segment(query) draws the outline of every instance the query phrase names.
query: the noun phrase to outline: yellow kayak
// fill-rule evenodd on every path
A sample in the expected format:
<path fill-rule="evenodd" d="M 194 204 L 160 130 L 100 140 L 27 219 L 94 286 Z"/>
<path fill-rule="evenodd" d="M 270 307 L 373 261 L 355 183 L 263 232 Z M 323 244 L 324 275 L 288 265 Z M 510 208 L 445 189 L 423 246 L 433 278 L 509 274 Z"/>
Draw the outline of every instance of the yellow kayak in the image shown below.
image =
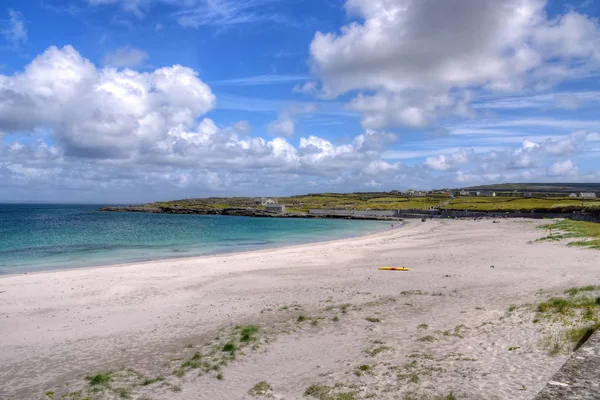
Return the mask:
<path fill-rule="evenodd" d="M 378 270 L 393 271 L 409 271 L 409 268 L 401 267 L 389 267 L 385 266 L 383 267 L 379 267 Z"/>

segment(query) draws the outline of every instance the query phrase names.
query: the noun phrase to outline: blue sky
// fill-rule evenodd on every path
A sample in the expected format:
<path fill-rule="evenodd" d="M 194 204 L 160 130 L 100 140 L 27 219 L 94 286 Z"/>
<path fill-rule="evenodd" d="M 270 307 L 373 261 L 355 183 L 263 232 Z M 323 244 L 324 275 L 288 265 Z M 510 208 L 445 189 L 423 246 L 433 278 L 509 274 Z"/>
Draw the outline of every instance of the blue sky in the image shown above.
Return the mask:
<path fill-rule="evenodd" d="M 451 5 L 442 0 L 128 0 L 5 0 L 0 7 L 0 201 L 31 201 L 138 202 L 181 197 L 219 195 L 285 195 L 324 191 L 355 191 L 455 187 L 488 183 L 526 181 L 563 182 L 600 181 L 600 4 L 595 0 L 566 2 L 535 0 L 460 0 Z"/>

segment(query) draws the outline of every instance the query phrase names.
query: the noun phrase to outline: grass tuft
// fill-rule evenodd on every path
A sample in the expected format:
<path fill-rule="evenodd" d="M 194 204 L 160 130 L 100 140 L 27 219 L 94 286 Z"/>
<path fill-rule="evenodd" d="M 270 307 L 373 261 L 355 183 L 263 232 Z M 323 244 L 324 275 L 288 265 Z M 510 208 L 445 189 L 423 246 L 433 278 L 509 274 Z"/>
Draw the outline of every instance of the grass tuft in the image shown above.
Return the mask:
<path fill-rule="evenodd" d="M 141 384 L 142 386 L 146 386 L 154 384 L 154 383 L 164 381 L 164 377 L 160 376 L 153 378 L 148 378 L 144 380 Z"/>
<path fill-rule="evenodd" d="M 374 317 L 368 317 L 365 319 L 369 322 L 376 323 L 381 322 L 381 319 Z"/>
<path fill-rule="evenodd" d="M 108 385 L 108 384 L 112 378 L 112 372 L 104 372 L 106 373 L 101 373 L 91 376 L 87 376 L 86 379 L 89 382 L 90 386 L 104 386 Z"/>
<path fill-rule="evenodd" d="M 240 334 L 241 336 L 240 341 L 243 342 L 247 342 L 254 341 L 257 339 L 256 335 L 257 335 L 260 329 L 257 325 L 248 325 L 243 327 L 242 326 Z"/>
<path fill-rule="evenodd" d="M 272 387 L 269 383 L 265 381 L 261 381 L 255 385 L 250 389 L 248 393 L 253 396 L 257 397 L 262 396 L 266 396 L 271 390 L 272 392 Z"/>
<path fill-rule="evenodd" d="M 589 338 L 600 326 L 600 322 L 597 322 L 588 326 L 577 328 L 572 328 L 568 330 L 565 335 L 567 339 L 575 344 L 575 350 L 582 346 Z"/>
<path fill-rule="evenodd" d="M 574 287 L 569 289 L 565 291 L 565 294 L 569 294 L 569 295 L 573 296 L 581 292 L 592 291 L 598 291 L 600 290 L 600 286 L 596 285 L 587 285 L 589 286 L 579 287 L 580 288 Z"/>
<path fill-rule="evenodd" d="M 121 398 L 126 399 L 130 399 L 131 397 L 131 393 L 128 389 L 124 388 L 117 388 L 113 391 Z"/>
<path fill-rule="evenodd" d="M 367 354 L 373 357 L 374 357 L 383 352 L 390 351 L 394 350 L 393 349 L 392 347 L 386 346 L 379 346 L 372 349 L 369 349 L 365 351 Z"/>
<path fill-rule="evenodd" d="M 225 352 L 233 353 L 237 350 L 237 346 L 233 343 L 232 342 L 228 342 L 223 346 L 222 351 Z"/>

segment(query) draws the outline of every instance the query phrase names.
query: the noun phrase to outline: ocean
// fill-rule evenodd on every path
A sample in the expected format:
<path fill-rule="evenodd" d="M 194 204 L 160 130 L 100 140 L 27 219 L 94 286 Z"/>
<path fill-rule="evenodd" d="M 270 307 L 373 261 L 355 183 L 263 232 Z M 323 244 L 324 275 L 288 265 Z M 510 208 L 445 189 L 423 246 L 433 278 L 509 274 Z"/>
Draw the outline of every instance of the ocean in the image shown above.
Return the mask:
<path fill-rule="evenodd" d="M 0 204 L 0 274 L 7 274 L 126 263 L 153 260 L 214 254 L 276 247 L 357 236 L 386 229 L 390 226 L 388 222 L 370 221 L 314 219 L 268 218 L 197 215 L 185 215 L 107 212 L 96 211 L 100 206 L 94 205 L 4 204 Z"/>

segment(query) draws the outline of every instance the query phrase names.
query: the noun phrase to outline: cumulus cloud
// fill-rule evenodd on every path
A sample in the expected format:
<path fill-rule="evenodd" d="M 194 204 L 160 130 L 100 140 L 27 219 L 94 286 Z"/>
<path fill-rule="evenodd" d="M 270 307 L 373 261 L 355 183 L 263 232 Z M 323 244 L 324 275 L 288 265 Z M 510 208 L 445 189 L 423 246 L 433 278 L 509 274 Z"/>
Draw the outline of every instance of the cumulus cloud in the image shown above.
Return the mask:
<path fill-rule="evenodd" d="M 578 131 L 559 139 L 547 139 L 542 141 L 524 140 L 519 146 L 499 151 L 478 152 L 468 148 L 463 148 L 449 154 L 442 154 L 426 158 L 423 165 L 427 169 L 438 172 L 453 172 L 457 182 L 469 182 L 474 183 L 488 181 L 495 182 L 500 181 L 547 180 L 559 177 L 568 177 L 577 180 L 589 180 L 597 176 L 598 171 L 581 172 L 571 158 L 585 153 L 591 142 L 595 141 L 596 134 Z"/>
<path fill-rule="evenodd" d="M 304 114 L 314 113 L 317 109 L 316 105 L 311 104 L 300 106 L 292 105 L 282 110 L 279 114 L 278 119 L 272 122 L 268 126 L 268 133 L 275 135 L 281 135 L 289 137 L 294 135 L 295 131 L 295 127 L 297 120 L 297 115 Z"/>
<path fill-rule="evenodd" d="M 5 39 L 14 46 L 19 46 L 27 42 L 28 34 L 23 15 L 19 12 L 12 9 L 8 10 L 9 15 L 9 19 L 2 22 L 1 26 L 3 27 L 0 32 Z"/>
<path fill-rule="evenodd" d="M 32 61 L 23 72 L 10 76 L 0 75 L 0 130 L 31 130 L 43 128 L 52 130 L 55 139 L 63 145 L 67 154 L 83 156 L 118 158 L 129 157 L 131 153 L 150 147 L 168 133 L 169 129 L 175 126 L 191 126 L 197 118 L 214 107 L 215 97 L 208 86 L 199 80 L 195 71 L 179 65 L 157 69 L 149 73 L 141 73 L 128 69 L 120 71 L 112 68 L 98 69 L 69 45 L 61 49 L 52 47 Z"/>
<path fill-rule="evenodd" d="M 349 106 L 365 114 L 364 126 L 400 126 L 421 127 L 446 114 L 469 114 L 469 91 L 516 92 L 550 87 L 558 82 L 593 71 L 600 65 L 600 28 L 597 20 L 573 11 L 553 19 L 546 17 L 544 0 L 467 0 L 461 1 L 427 0 L 346 0 L 346 11 L 357 20 L 342 27 L 339 33 L 316 33 L 310 47 L 312 72 L 320 79 L 323 95 L 331 98 L 358 91 L 359 95 Z M 364 91 L 376 94 L 359 94 Z"/>
<path fill-rule="evenodd" d="M 103 63 L 105 66 L 116 67 L 125 67 L 130 68 L 137 67 L 143 65 L 147 61 L 148 57 L 147 53 L 139 49 L 128 47 L 124 47 L 116 50 L 112 52 L 106 54 L 103 59 Z"/>
<path fill-rule="evenodd" d="M 558 161 L 554 163 L 549 167 L 548 174 L 553 177 L 562 177 L 573 176 L 577 174 L 578 170 L 575 164 L 570 160 L 566 160 L 562 161 Z"/>
<path fill-rule="evenodd" d="M 598 171 L 583 171 L 577 168 L 576 159 L 600 139 L 598 133 L 576 132 L 562 138 L 540 141 L 528 140 L 513 148 L 483 153 L 468 148 L 431 156 L 423 162 L 410 165 L 384 158 L 385 151 L 397 143 L 400 135 L 380 129 L 367 128 L 360 134 L 344 139 L 327 139 L 308 133 L 292 141 L 280 133 L 277 137 L 265 138 L 251 134 L 252 126 L 245 120 L 223 126 L 207 115 L 216 105 L 216 97 L 194 70 L 178 65 L 142 72 L 131 69 L 99 68 L 71 47 L 51 47 L 32 61 L 21 71 L 12 75 L 0 75 L 0 136 L 6 136 L 0 143 L 0 185 L 2 192 L 17 196 L 34 187 L 37 195 L 48 193 L 78 193 L 77 198 L 92 201 L 120 201 L 138 201 L 212 194 L 232 195 L 275 194 L 289 192 L 371 190 L 403 189 L 409 186 L 438 187 L 501 180 L 543 180 L 565 175 L 574 180 L 598 180 Z M 312 105 L 291 105 L 283 110 L 294 118 L 316 110 Z"/>

